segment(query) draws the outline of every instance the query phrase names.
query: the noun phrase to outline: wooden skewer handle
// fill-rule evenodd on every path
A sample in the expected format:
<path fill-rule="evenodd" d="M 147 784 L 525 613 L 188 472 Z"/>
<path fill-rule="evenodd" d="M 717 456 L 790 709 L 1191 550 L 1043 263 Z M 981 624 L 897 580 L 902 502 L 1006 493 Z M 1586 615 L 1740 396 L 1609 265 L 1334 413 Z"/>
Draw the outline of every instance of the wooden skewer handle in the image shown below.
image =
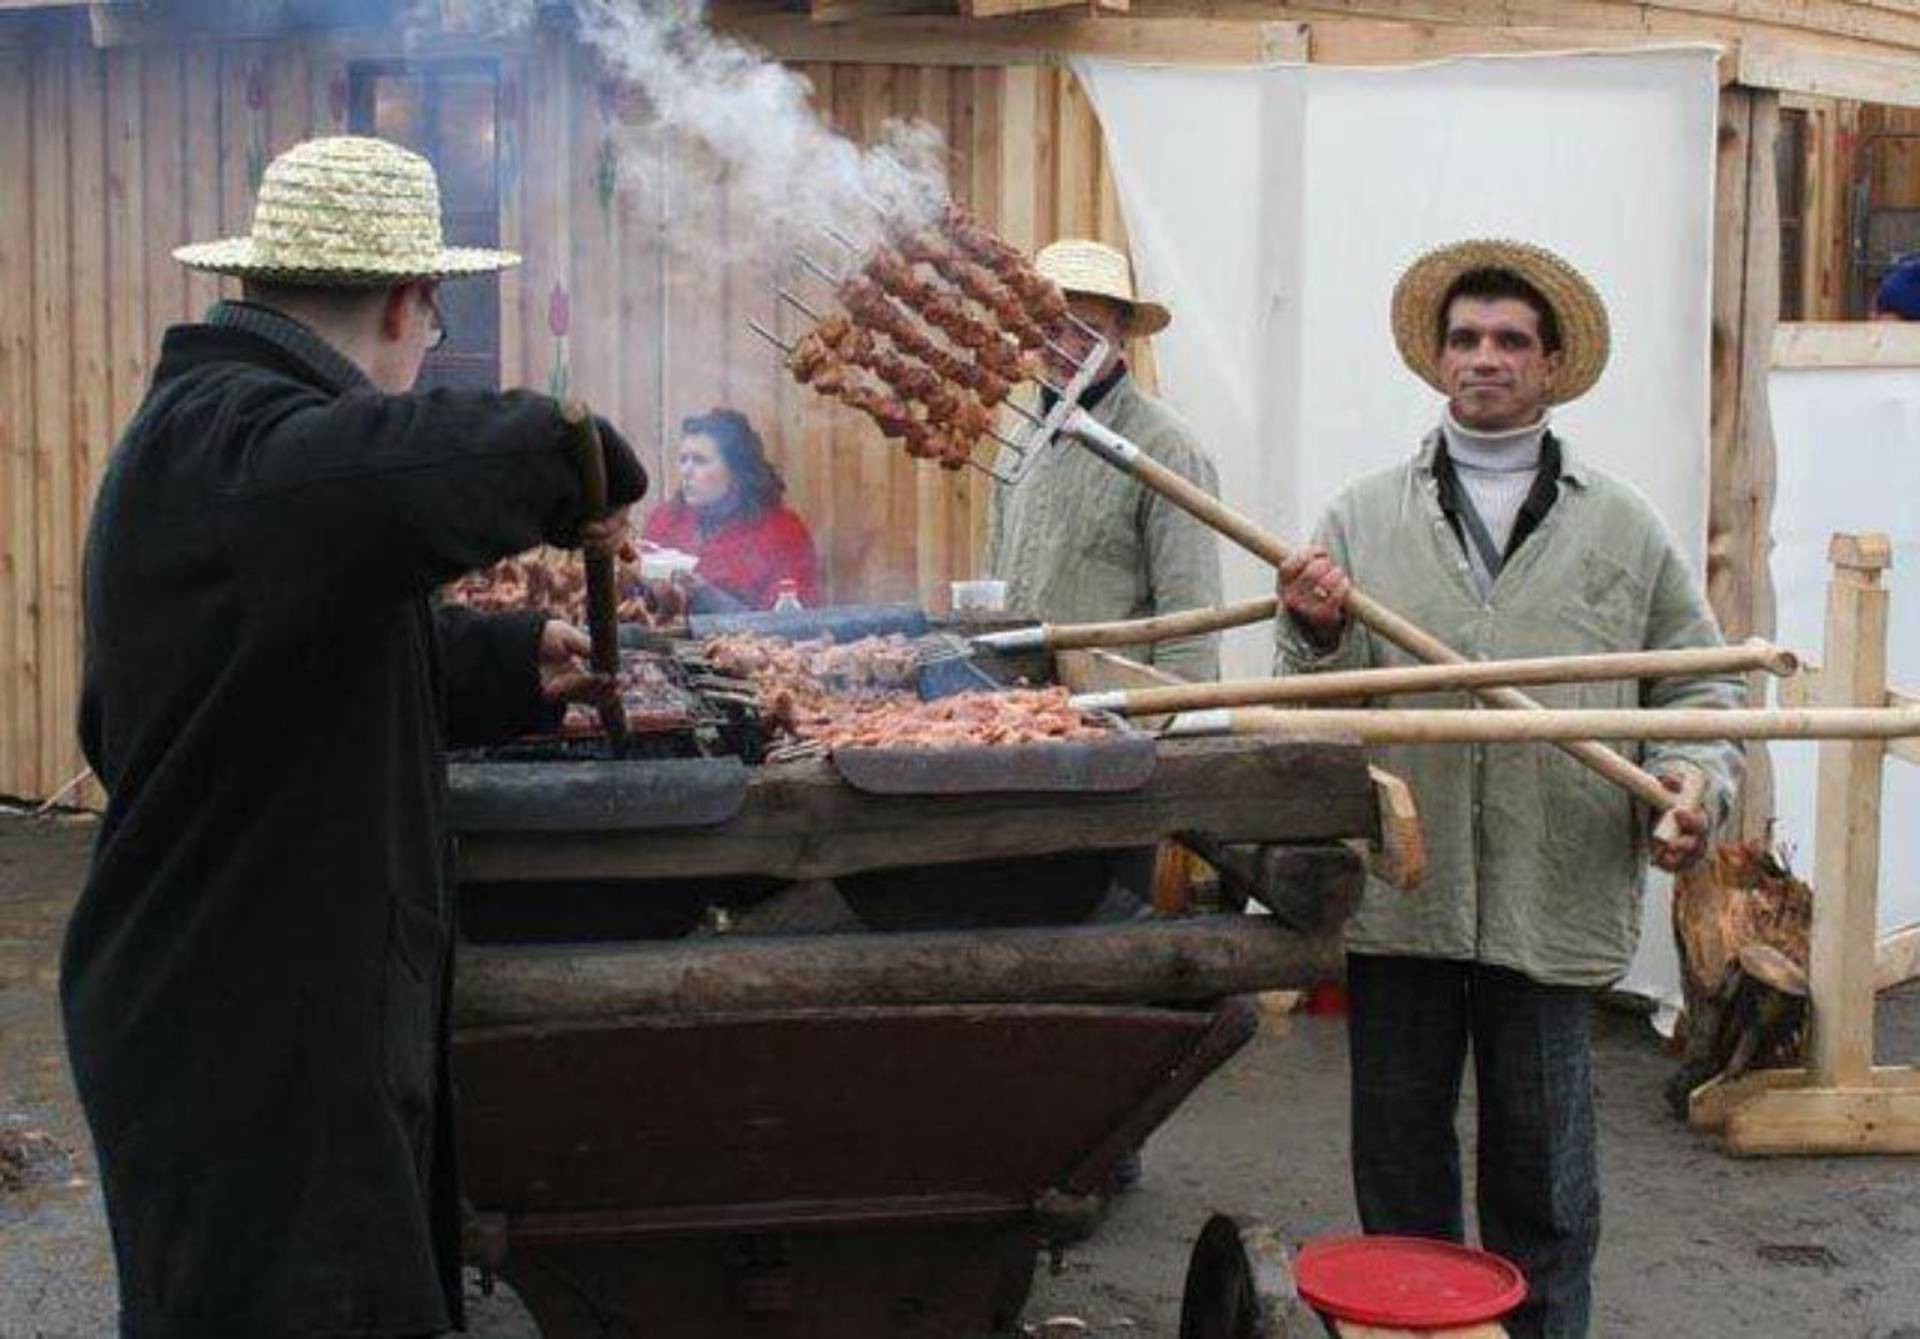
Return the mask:
<path fill-rule="evenodd" d="M 612 556 L 583 549 L 587 594 L 586 608 L 591 647 L 590 663 L 597 673 L 617 675 L 619 668 L 617 600 Z M 597 519 L 607 513 L 607 482 L 604 452 L 596 421 L 585 403 L 570 400 L 561 411 L 573 434 L 578 466 L 581 474 L 586 517 Z M 617 698 L 599 704 L 600 719 L 610 738 L 617 740 L 625 736 L 625 709 Z"/>
<path fill-rule="evenodd" d="M 1783 676 L 1796 672 L 1799 663 L 1791 652 L 1758 639 L 1732 646 L 1399 667 L 1127 690 L 1078 696 L 1074 703 L 1085 708 L 1139 714 L 1160 714 L 1209 708 L 1330 701 L 1418 693 L 1463 690 L 1492 685 L 1592 682 L 1765 670 Z"/>
<path fill-rule="evenodd" d="M 1601 738 L 1653 741 L 1778 739 L 1888 739 L 1920 736 L 1920 708 L 1700 709 L 1541 709 L 1527 712 L 1492 712 L 1473 709 L 1325 709 L 1308 711 L 1265 708 L 1237 708 L 1195 712 L 1174 718 L 1166 733 L 1176 735 L 1231 733 L 1274 735 L 1293 738 L 1353 737 L 1365 743 L 1389 744 L 1555 742 Z"/>
<path fill-rule="evenodd" d="M 1107 461 L 1276 568 L 1288 558 L 1288 549 L 1277 537 L 1154 459 L 1080 410 L 1068 417 L 1063 428 Z M 1347 600 L 1348 615 L 1427 664 L 1467 664 L 1466 657 L 1357 588 L 1350 588 Z M 1610 749 L 1591 740 L 1557 740 L 1561 748 L 1660 813 L 1675 807 L 1679 801 L 1650 774 Z M 1519 711 L 1543 710 L 1540 704 L 1514 688 L 1478 687 L 1474 694 L 1488 705 Z"/>
<path fill-rule="evenodd" d="M 1071 650 L 1150 644 L 1248 625 L 1274 618 L 1278 609 L 1278 599 L 1271 596 L 1218 607 L 1193 609 L 1143 619 L 1081 624 L 1050 624 L 979 635 L 972 639 L 976 644 L 1002 650 L 1040 649 Z"/>

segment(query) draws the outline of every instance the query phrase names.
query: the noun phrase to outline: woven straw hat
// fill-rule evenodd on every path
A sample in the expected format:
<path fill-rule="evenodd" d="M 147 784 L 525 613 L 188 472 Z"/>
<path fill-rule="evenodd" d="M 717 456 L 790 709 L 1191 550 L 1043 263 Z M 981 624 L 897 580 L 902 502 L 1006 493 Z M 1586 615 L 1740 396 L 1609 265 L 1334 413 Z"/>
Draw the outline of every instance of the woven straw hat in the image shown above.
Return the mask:
<path fill-rule="evenodd" d="M 425 158 L 384 140 L 340 135 L 309 140 L 281 153 L 266 168 L 255 204 L 251 235 L 179 247 L 172 255 L 190 268 L 232 275 L 324 287 L 379 287 L 414 279 L 445 278 L 493 272 L 520 262 L 513 252 L 444 246 L 435 171 Z"/>
<path fill-rule="evenodd" d="M 1392 332 L 1406 365 L 1430 385 L 1446 394 L 1438 369 L 1440 308 L 1450 288 L 1461 276 L 1479 269 L 1505 270 L 1524 280 L 1543 296 L 1555 314 L 1562 342 L 1560 367 L 1547 389 L 1547 402 L 1558 405 L 1576 399 L 1592 387 L 1602 373 L 1610 354 L 1610 328 L 1606 307 L 1596 288 L 1568 262 L 1544 248 L 1512 240 L 1473 238 L 1431 251 L 1414 261 L 1397 282 L 1392 301 Z"/>
<path fill-rule="evenodd" d="M 1113 299 L 1130 310 L 1129 336 L 1146 337 L 1166 328 L 1172 320 L 1169 310 L 1159 304 L 1136 297 L 1129 260 L 1123 253 L 1107 245 L 1084 239 L 1061 239 L 1040 250 L 1035 261 L 1036 270 L 1065 291 Z"/>

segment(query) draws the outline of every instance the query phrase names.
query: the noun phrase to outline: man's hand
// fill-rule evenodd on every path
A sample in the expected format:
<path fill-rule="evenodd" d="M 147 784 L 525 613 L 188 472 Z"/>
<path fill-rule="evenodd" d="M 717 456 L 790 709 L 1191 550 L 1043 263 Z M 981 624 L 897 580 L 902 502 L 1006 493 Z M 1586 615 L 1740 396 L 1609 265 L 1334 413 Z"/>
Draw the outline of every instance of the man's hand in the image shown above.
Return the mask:
<path fill-rule="evenodd" d="M 1650 839 L 1651 858 L 1658 867 L 1669 872 L 1678 872 L 1692 865 L 1704 855 L 1711 824 L 1701 802 L 1706 788 L 1706 776 L 1694 767 L 1676 765 L 1661 772 L 1658 778 L 1664 788 L 1680 797 L 1680 804 L 1662 814 L 1654 827 Z"/>
<path fill-rule="evenodd" d="M 630 562 L 636 560 L 636 551 L 632 542 L 629 527 L 629 508 L 622 508 L 606 516 L 582 522 L 579 531 L 580 546 L 589 553 L 616 557 Z"/>
<path fill-rule="evenodd" d="M 592 672 L 583 662 L 591 651 L 591 641 L 586 631 L 560 620 L 548 620 L 543 628 L 539 648 L 539 665 L 542 697 L 549 702 L 582 702 L 596 704 L 614 697 L 619 690 L 614 676 Z"/>
<path fill-rule="evenodd" d="M 1286 611 L 1317 645 L 1328 648 L 1338 642 L 1347 622 L 1346 601 L 1352 584 L 1346 573 L 1333 563 L 1324 547 L 1309 546 L 1294 551 L 1278 568 L 1277 592 Z"/>

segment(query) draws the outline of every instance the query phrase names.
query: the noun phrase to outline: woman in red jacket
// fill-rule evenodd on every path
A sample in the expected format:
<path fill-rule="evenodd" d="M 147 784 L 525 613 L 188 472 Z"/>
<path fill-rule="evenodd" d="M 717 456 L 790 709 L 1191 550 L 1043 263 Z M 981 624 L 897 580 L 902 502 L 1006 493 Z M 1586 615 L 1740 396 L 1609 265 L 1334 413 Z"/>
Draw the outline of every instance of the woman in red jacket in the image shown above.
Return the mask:
<path fill-rule="evenodd" d="M 690 597 L 695 612 L 772 608 L 783 582 L 790 581 L 801 603 L 814 606 L 819 596 L 817 560 L 812 539 L 800 516 L 781 503 L 785 484 L 767 461 L 763 442 L 743 415 L 731 409 L 718 408 L 684 420 L 678 454 L 679 490 L 648 518 L 643 531 L 643 540 L 698 556 Z"/>

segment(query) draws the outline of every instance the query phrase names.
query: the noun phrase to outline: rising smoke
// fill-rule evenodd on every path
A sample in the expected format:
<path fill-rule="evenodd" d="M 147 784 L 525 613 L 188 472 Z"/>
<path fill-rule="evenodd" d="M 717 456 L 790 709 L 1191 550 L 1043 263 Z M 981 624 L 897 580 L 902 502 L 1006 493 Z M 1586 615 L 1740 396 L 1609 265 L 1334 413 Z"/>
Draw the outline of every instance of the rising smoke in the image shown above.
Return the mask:
<path fill-rule="evenodd" d="M 767 255 L 785 238 L 816 237 L 829 228 L 861 244 L 876 240 L 883 218 L 915 226 L 929 221 L 946 201 L 945 146 L 939 131 L 923 121 L 888 121 L 875 145 L 863 149 L 827 126 L 811 106 L 806 79 L 760 52 L 707 26 L 698 6 L 679 12 L 669 5 L 621 0 L 573 0 L 580 38 L 598 54 L 605 73 L 640 96 L 646 114 L 622 118 L 616 133 L 619 188 L 645 194 L 664 189 L 662 144 L 705 151 L 700 158 L 676 151 L 676 173 L 703 170 L 726 183 L 736 209 L 755 226 L 734 232 Z M 466 0 L 463 17 L 486 32 L 522 32 L 536 21 L 537 0 Z M 687 244 L 711 248 L 711 237 L 687 237 Z"/>

